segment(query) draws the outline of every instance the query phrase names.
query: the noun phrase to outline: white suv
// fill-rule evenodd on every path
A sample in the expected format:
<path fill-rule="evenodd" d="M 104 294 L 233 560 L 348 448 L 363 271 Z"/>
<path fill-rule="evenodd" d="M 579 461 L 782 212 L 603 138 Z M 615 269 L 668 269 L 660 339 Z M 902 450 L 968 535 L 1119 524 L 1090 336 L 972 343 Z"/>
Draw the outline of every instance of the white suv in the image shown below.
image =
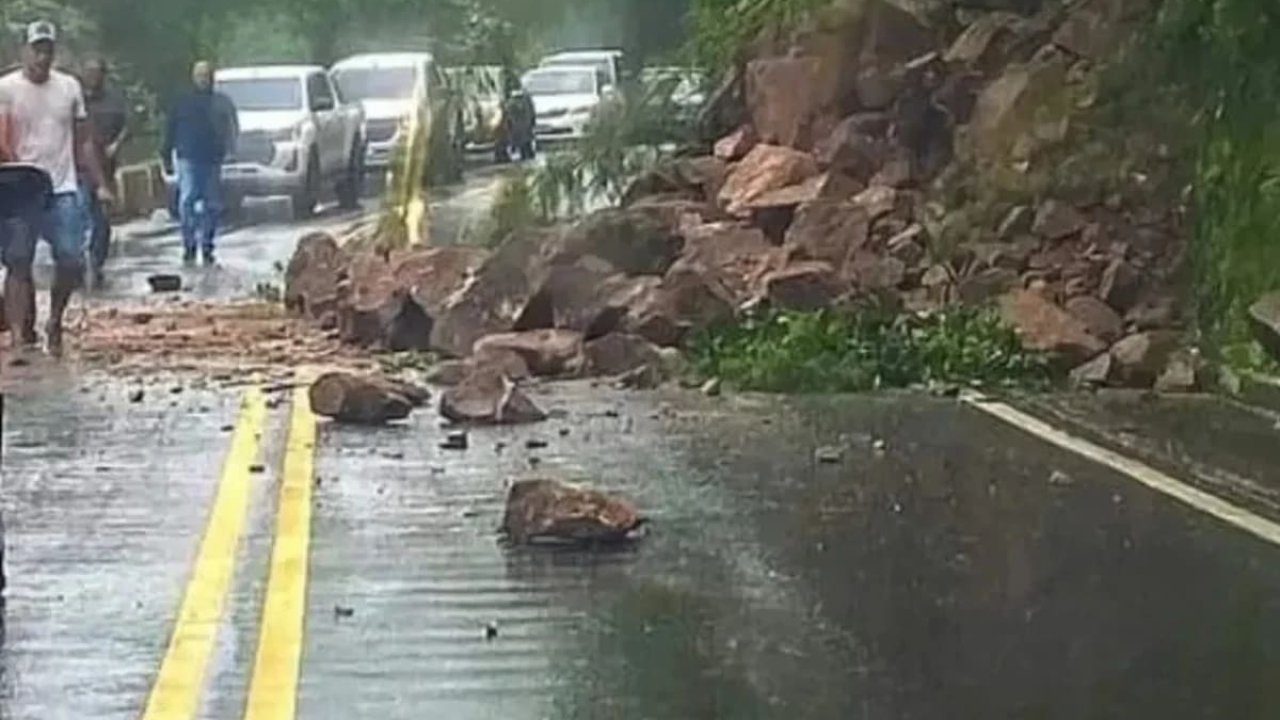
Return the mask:
<path fill-rule="evenodd" d="M 223 190 L 231 206 L 241 197 L 287 195 L 292 199 L 295 218 L 311 216 L 324 188 L 330 185 L 345 208 L 358 205 L 364 159 L 363 112 L 359 105 L 341 103 L 324 68 L 317 66 L 281 66 L 226 68 L 216 74 L 215 89 L 229 97 L 237 110 L 240 134 L 222 170 Z"/>

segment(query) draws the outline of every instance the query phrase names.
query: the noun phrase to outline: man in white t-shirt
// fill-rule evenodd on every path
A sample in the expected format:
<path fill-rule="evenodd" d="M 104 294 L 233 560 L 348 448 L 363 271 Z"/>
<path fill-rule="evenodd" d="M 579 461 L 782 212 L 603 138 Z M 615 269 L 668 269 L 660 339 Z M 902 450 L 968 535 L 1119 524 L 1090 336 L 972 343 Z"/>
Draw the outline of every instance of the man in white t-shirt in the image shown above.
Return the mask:
<path fill-rule="evenodd" d="M 83 281 L 85 226 L 78 171 L 83 169 L 102 202 L 113 202 L 109 184 L 104 181 L 88 124 L 84 99 L 77 79 L 52 69 L 57 32 L 54 24 L 42 20 L 27 27 L 22 69 L 0 78 L 0 161 L 30 163 L 50 174 L 55 197 L 46 212 L 7 228 L 2 239 L 3 262 L 7 270 L 4 292 L 5 314 L 21 345 L 36 344 L 35 321 L 36 310 L 32 266 L 37 238 L 42 237 L 51 245 L 56 267 L 45 339 L 51 355 L 62 351 L 63 317 L 70 297 Z"/>

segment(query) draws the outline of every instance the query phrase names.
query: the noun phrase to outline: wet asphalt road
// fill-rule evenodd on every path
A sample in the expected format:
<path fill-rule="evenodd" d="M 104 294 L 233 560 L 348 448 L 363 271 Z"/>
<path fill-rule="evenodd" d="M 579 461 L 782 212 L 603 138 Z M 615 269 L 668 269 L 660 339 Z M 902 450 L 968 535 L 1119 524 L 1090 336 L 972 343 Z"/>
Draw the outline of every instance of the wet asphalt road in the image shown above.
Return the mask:
<path fill-rule="evenodd" d="M 198 556 L 238 469 L 245 494 L 223 609 L 214 616 L 192 718 L 245 718 L 255 680 L 285 678 L 256 660 L 262 647 L 289 647 L 273 592 L 297 599 L 299 670 L 289 693 L 297 707 L 255 717 L 524 719 L 815 718 L 1274 718 L 1280 710 L 1280 550 L 1267 530 L 1280 520 L 1280 414 L 1215 398 L 1160 399 L 1122 394 L 1015 397 L 1013 407 L 1229 503 L 1252 519 L 1244 529 L 1077 451 L 1059 447 L 966 402 L 906 395 L 828 398 L 707 397 L 675 390 L 630 395 L 582 382 L 539 386 L 534 395 L 553 417 L 535 426 L 473 430 L 465 453 L 440 449 L 445 430 L 430 410 L 383 430 L 317 425 L 314 444 L 290 442 L 300 425 L 287 392 L 272 394 L 251 433 L 253 473 L 231 447 L 249 413 L 244 390 L 210 389 L 188 375 L 128 381 L 55 366 L 31 378 L 7 406 L 3 474 L 9 585 L 0 658 L 0 719 L 178 717 L 146 711 L 186 596 L 211 577 Z M 651 535 L 635 548 L 607 553 L 510 550 L 496 541 L 506 481 L 526 475 L 587 480 L 633 497 L 653 520 Z M 212 297 L 233 296 L 271 276 L 299 228 L 268 223 L 243 228 L 228 236 Z M 130 296 L 151 269 L 167 262 L 173 239 L 152 238 L 121 249 L 108 295 Z M 311 511 L 303 561 L 273 565 L 273 555 L 299 536 L 277 520 L 301 504 Z M 279 490 L 301 471 L 310 496 Z M 275 580 L 310 569 L 302 589 Z M 839 463 L 817 462 L 818 447 L 839 454 Z M 349 221 L 330 214 L 312 223 L 321 228 Z M 482 181 L 449 197 L 487 192 Z"/>

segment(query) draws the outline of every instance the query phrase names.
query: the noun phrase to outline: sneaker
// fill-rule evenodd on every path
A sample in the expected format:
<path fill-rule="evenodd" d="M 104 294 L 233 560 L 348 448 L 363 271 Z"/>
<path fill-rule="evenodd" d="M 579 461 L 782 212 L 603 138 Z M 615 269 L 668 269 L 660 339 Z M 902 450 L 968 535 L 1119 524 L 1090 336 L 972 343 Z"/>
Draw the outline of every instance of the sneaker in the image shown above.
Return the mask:
<path fill-rule="evenodd" d="M 216 265 L 216 260 L 213 250 L 203 252 L 203 264 L 208 267 Z"/>
<path fill-rule="evenodd" d="M 195 263 L 196 259 L 196 251 L 192 249 L 185 249 L 183 256 L 183 263 L 186 265 L 191 265 Z"/>

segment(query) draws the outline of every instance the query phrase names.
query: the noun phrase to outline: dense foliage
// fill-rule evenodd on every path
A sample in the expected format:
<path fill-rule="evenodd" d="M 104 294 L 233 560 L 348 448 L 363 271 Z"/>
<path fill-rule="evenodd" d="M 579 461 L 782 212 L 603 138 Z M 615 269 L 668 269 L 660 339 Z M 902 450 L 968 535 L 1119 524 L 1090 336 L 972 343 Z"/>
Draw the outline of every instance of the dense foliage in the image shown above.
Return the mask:
<path fill-rule="evenodd" d="M 1280 289 L 1280 119 L 1280 4 L 1270 0 L 1166 0 L 1158 19 L 1155 37 L 1160 58 L 1161 81 L 1178 90 L 1185 105 L 1185 116 L 1195 123 L 1199 139 L 1198 177 L 1194 187 L 1196 297 L 1201 327 L 1216 344 L 1228 347 L 1246 337 L 1245 317 L 1246 307 L 1264 291 Z"/>
<path fill-rule="evenodd" d="M 926 384 L 1009 384 L 1038 384 L 1050 377 L 1044 357 L 1024 351 L 1015 333 L 989 311 L 957 308 L 927 315 L 895 315 L 870 312 L 851 314 L 826 311 L 813 313 L 774 313 L 715 328 L 697 337 L 691 346 L 695 369 L 704 376 L 717 377 L 741 389 L 771 392 L 852 392 Z"/>

